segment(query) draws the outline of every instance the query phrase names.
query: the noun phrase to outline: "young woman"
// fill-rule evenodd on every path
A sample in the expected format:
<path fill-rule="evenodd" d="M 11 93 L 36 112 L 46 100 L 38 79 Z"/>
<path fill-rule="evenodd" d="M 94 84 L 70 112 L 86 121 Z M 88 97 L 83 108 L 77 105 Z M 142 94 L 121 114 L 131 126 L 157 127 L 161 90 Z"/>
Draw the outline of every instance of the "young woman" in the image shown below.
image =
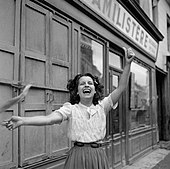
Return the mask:
<path fill-rule="evenodd" d="M 64 169 L 109 169 L 108 161 L 105 152 L 101 146 L 101 143 L 105 136 L 106 130 L 106 116 L 111 109 L 117 102 L 122 93 L 125 89 L 127 85 L 130 71 L 130 66 L 133 59 L 135 55 L 130 47 L 127 51 L 124 47 L 125 53 L 126 64 L 124 70 L 120 79 L 118 88 L 117 88 L 108 96 L 103 98 L 103 86 L 99 82 L 98 77 L 94 76 L 89 73 L 77 75 L 73 80 L 69 80 L 67 87 L 70 93 L 70 102 L 66 102 L 60 109 L 56 110 L 49 115 L 45 116 L 23 117 L 13 116 L 9 119 L 4 121 L 3 124 L 5 126 L 10 130 L 11 130 L 24 125 L 33 125 L 37 126 L 46 125 L 60 124 L 63 120 L 68 120 L 68 135 L 69 139 L 74 142 L 74 146 L 70 150 L 67 158 L 65 164 Z"/>

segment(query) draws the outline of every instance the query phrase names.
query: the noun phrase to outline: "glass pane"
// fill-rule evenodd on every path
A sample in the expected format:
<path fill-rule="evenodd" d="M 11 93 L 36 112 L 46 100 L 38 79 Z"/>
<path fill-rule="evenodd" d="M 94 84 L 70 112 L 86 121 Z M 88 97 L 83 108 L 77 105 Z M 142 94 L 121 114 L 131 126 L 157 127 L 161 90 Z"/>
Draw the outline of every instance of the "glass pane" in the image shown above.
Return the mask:
<path fill-rule="evenodd" d="M 84 35 L 81 35 L 81 73 L 91 72 L 94 76 L 95 75 L 101 79 L 102 79 L 103 75 L 103 45 L 102 45 L 99 43 Z"/>
<path fill-rule="evenodd" d="M 113 132 L 113 134 L 119 133 L 119 109 L 117 105 L 116 109 L 112 110 L 114 109 L 111 110 L 111 116 L 113 117 L 111 117 Z M 114 91 L 118 86 L 118 76 L 114 75 L 112 75 L 112 91 Z"/>
<path fill-rule="evenodd" d="M 121 60 L 120 56 L 119 56 L 112 52 L 109 52 L 109 65 L 112 66 L 119 68 L 122 68 L 121 64 L 122 66 L 121 61 Z"/>
<path fill-rule="evenodd" d="M 132 63 L 131 70 L 131 82 L 130 101 L 130 108 L 131 108 L 130 112 L 131 118 L 131 125 L 130 123 L 131 129 L 134 129 L 139 127 L 142 127 L 150 125 L 150 113 L 149 108 L 150 110 L 149 95 L 150 90 L 149 85 L 149 70 L 136 63 Z"/>
<path fill-rule="evenodd" d="M 109 136 L 113 134 L 119 133 L 120 129 L 119 128 L 119 110 L 118 105 L 115 109 L 111 109 L 111 110 L 108 115 L 107 118 L 106 131 L 106 135 Z M 110 91 L 114 91 L 118 86 L 118 82 L 119 78 L 118 80 L 119 77 L 115 75 L 111 75 L 109 81 L 110 79 L 110 84 L 109 82 L 110 86 Z"/>

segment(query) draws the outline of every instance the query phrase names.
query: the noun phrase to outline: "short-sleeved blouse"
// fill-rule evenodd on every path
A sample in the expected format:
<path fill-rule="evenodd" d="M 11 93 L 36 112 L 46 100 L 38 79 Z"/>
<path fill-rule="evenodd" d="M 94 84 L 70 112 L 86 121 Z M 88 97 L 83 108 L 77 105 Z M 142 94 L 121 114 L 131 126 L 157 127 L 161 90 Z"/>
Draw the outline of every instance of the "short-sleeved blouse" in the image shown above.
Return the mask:
<path fill-rule="evenodd" d="M 108 97 L 106 97 L 96 105 L 93 105 L 93 104 L 89 107 L 86 106 L 82 104 L 81 103 L 72 105 L 71 103 L 67 102 L 59 109 L 55 111 L 61 113 L 63 117 L 63 120 L 68 120 L 68 129 L 67 134 L 69 138 L 73 141 L 86 142 L 92 142 L 101 140 L 105 137 L 106 131 L 106 114 L 111 110 L 109 109 L 117 107 L 116 106 L 116 105 L 113 107 L 113 103 L 112 102 L 110 94 Z M 86 115 L 85 114 L 89 113 L 89 117 L 88 119 Z"/>

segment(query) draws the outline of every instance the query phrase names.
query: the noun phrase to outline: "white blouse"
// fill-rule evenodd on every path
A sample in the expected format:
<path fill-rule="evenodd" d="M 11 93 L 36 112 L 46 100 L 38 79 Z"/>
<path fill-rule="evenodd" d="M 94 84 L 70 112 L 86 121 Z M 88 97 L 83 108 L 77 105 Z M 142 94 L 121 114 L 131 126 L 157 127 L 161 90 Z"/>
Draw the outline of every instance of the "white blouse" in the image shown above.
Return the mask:
<path fill-rule="evenodd" d="M 67 102 L 59 109 L 55 111 L 57 112 L 55 113 L 59 112 L 63 115 L 63 120 L 67 120 L 68 118 L 68 137 L 73 141 L 86 142 L 90 142 L 99 141 L 103 139 L 104 139 L 106 132 L 106 115 L 111 109 L 112 108 L 116 109 L 117 104 L 113 106 L 112 100 L 110 95 L 106 97 L 96 105 L 93 105 L 93 104 L 89 107 L 86 106 L 82 104 L 81 103 L 72 105 L 71 103 Z"/>

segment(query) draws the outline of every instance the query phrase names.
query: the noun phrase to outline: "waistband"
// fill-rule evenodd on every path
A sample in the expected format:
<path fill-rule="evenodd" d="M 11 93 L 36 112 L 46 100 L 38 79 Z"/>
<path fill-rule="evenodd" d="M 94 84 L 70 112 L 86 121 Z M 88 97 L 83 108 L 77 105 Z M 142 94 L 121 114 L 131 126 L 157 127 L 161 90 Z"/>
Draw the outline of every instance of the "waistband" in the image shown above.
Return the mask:
<path fill-rule="evenodd" d="M 93 142 L 83 143 L 85 142 L 76 142 L 78 141 L 74 142 L 74 146 L 82 147 L 87 146 L 94 148 L 98 148 L 103 146 L 102 145 L 101 143 Z"/>

